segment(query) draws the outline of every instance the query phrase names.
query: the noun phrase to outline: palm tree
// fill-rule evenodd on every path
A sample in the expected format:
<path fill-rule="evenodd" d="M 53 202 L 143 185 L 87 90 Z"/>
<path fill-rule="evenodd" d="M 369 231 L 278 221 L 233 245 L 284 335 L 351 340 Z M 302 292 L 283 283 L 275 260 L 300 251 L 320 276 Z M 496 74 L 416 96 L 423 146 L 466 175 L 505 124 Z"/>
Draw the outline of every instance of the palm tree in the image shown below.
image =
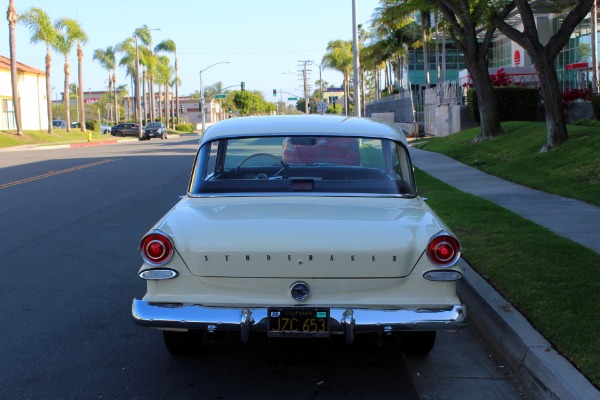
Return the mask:
<path fill-rule="evenodd" d="M 322 60 L 323 67 L 337 70 L 343 74 L 343 80 L 345 104 L 345 114 L 348 115 L 349 80 L 351 75 L 353 63 L 352 41 L 335 40 L 328 42 L 327 51 Z"/>
<path fill-rule="evenodd" d="M 99 48 L 95 50 L 93 55 L 93 59 L 98 61 L 104 69 L 108 70 L 109 94 L 114 90 L 114 96 L 115 118 L 114 120 L 115 124 L 118 124 L 117 107 L 116 90 L 116 86 L 112 84 L 116 82 L 116 75 L 114 72 L 116 65 L 115 51 L 112 46 L 108 46 L 105 50 Z"/>
<path fill-rule="evenodd" d="M 140 60 L 146 68 L 146 76 L 148 81 L 150 100 L 150 117 L 153 121 L 155 117 L 154 112 L 155 108 L 154 103 L 154 75 L 157 62 L 152 47 L 152 39 L 151 30 L 146 24 L 141 27 L 135 29 L 134 33 L 139 39 L 143 45 L 140 50 L 141 57 Z"/>
<path fill-rule="evenodd" d="M 160 103 L 161 91 L 160 87 L 163 86 L 164 90 L 164 112 L 165 122 L 168 127 L 169 116 L 168 109 L 169 88 L 169 84 L 172 79 L 172 77 L 174 70 L 169 63 L 170 61 L 167 56 L 159 56 L 157 68 L 156 81 L 159 87 L 159 115 L 162 119 L 161 101 Z"/>
<path fill-rule="evenodd" d="M 167 39 L 159 43 L 154 49 L 154 53 L 161 52 L 166 52 L 174 54 L 175 62 L 174 67 L 175 65 L 175 81 L 179 83 L 178 75 L 178 59 L 176 50 L 176 45 L 173 40 Z M 175 85 L 175 98 L 176 100 L 175 109 L 179 111 L 179 103 L 178 88 L 179 84 Z"/>
<path fill-rule="evenodd" d="M 123 57 L 119 60 L 119 66 L 125 67 L 126 71 L 126 76 L 129 76 L 133 85 L 133 95 L 137 100 L 138 86 L 139 82 L 134 82 L 136 74 L 136 53 L 135 40 L 132 38 L 128 38 L 115 46 L 115 52 L 124 53 Z M 137 111 L 137 102 L 134 111 L 136 121 L 138 120 Z M 130 109 L 130 104 L 128 104 L 128 109 Z"/>
<path fill-rule="evenodd" d="M 64 93 L 65 117 L 67 126 L 66 128 L 69 133 L 71 131 L 70 122 L 71 124 L 70 111 L 69 84 L 70 74 L 70 67 L 68 59 L 68 56 L 74 44 L 75 40 L 87 40 L 87 37 L 76 20 L 69 18 L 63 18 L 56 21 L 55 26 L 57 33 L 56 40 L 53 46 L 55 50 L 63 55 L 65 59 L 64 72 L 65 76 L 64 85 Z M 82 97 L 82 83 L 80 80 L 79 84 L 80 98 Z M 82 126 L 86 125 L 83 117 L 80 122 Z"/>
<path fill-rule="evenodd" d="M 72 32 L 73 37 L 77 42 L 78 73 L 79 93 L 78 92 L 79 109 L 80 117 L 79 115 L 80 128 L 82 132 L 86 132 L 85 115 L 83 96 L 83 55 L 84 57 L 83 50 L 81 44 L 87 43 L 88 39 L 86 34 L 78 23 L 72 27 L 73 31 Z"/>
<path fill-rule="evenodd" d="M 23 135 L 23 132 L 21 122 L 21 116 L 20 101 L 17 82 L 18 78 L 16 54 L 16 42 L 15 27 L 18 20 L 18 16 L 14 7 L 14 0 L 9 0 L 9 6 L 7 12 L 7 18 L 9 25 L 9 38 L 11 73 L 11 79 L 13 103 L 14 112 L 17 130 L 17 135 Z"/>
<path fill-rule="evenodd" d="M 31 42 L 35 44 L 40 42 L 44 42 L 46 46 L 45 68 L 46 74 L 46 91 L 48 126 L 48 133 L 53 135 L 53 123 L 52 96 L 50 83 L 51 71 L 51 66 L 52 62 L 50 50 L 56 39 L 56 31 L 49 16 L 41 8 L 33 7 L 20 16 L 20 21 L 28 27 L 32 35 Z"/>

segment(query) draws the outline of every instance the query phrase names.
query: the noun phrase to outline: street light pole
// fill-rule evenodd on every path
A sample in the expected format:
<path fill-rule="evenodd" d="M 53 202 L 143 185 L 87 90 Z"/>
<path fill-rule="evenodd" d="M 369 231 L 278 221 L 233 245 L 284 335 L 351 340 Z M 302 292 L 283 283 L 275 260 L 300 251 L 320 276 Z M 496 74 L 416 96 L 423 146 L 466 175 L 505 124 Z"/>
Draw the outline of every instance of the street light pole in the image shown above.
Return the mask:
<path fill-rule="evenodd" d="M 204 134 L 206 121 L 205 120 L 205 104 L 204 93 L 202 76 L 202 72 L 203 72 L 216 65 L 230 63 L 227 61 L 223 62 L 219 62 L 211 65 L 205 68 L 199 72 L 200 82 L 200 109 L 201 113 L 202 129 L 202 134 Z"/>
<path fill-rule="evenodd" d="M 358 36 L 357 13 L 357 9 L 356 0 L 352 0 L 353 38 L 353 56 L 354 78 L 354 115 L 360 118 L 361 114 L 360 88 L 359 79 L 359 43 Z"/>
<path fill-rule="evenodd" d="M 139 68 L 140 66 L 139 62 L 138 41 L 138 37 L 136 32 L 135 37 L 136 64 L 135 78 L 136 80 L 136 114 L 138 125 L 138 137 L 141 141 L 142 137 L 142 132 L 141 109 L 141 104 L 139 72 Z"/>

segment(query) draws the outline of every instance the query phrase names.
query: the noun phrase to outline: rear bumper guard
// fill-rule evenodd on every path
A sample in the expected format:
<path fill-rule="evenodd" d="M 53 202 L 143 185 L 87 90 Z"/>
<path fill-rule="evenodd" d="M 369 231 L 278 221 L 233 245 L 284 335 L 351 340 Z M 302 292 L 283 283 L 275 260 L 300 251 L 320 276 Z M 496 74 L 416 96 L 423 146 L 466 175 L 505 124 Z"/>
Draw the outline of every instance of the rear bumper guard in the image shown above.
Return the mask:
<path fill-rule="evenodd" d="M 133 299 L 132 314 L 135 323 L 139 325 L 163 329 L 197 329 L 209 332 L 226 331 L 239 331 L 243 342 L 247 342 L 251 332 L 268 332 L 268 315 L 267 308 L 240 308 L 208 307 L 200 305 L 188 305 L 164 303 L 151 303 L 143 300 Z M 343 334 L 348 343 L 353 343 L 355 333 L 375 332 L 384 334 L 411 330 L 418 331 L 446 330 L 466 327 L 468 321 L 466 306 L 462 305 L 454 305 L 444 309 L 370 309 L 330 308 L 329 329 L 331 334 Z"/>

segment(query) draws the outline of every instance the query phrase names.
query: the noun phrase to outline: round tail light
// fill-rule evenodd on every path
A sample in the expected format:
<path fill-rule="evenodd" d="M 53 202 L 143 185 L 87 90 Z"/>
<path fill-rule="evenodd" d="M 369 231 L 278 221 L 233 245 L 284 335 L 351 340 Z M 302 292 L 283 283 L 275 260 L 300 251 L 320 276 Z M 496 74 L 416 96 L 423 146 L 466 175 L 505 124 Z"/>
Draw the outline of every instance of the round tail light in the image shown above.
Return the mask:
<path fill-rule="evenodd" d="M 149 264 L 156 266 L 160 266 L 169 262 L 173 255 L 174 248 L 172 240 L 166 235 L 157 231 L 152 231 L 143 237 L 140 243 L 140 247 L 142 258 Z"/>
<path fill-rule="evenodd" d="M 431 262 L 439 267 L 449 267 L 455 264 L 461 256 L 461 245 L 457 238 L 445 232 L 441 232 L 430 239 L 427 249 L 427 256 Z"/>

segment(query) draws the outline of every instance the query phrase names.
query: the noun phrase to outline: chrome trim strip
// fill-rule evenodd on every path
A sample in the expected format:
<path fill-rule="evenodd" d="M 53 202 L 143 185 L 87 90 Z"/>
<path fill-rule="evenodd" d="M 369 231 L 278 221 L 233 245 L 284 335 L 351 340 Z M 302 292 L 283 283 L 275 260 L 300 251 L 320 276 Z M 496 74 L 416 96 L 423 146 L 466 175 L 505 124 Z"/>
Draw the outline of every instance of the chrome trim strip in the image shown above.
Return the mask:
<path fill-rule="evenodd" d="M 142 271 L 138 274 L 142 279 L 149 280 L 163 280 L 172 279 L 178 276 L 178 272 L 175 270 L 167 268 L 156 268 L 152 269 L 147 269 Z"/>
<path fill-rule="evenodd" d="M 166 329 L 196 329 L 207 330 L 210 324 L 214 326 L 213 331 L 239 331 L 243 341 L 249 339 L 250 332 L 268 332 L 268 319 L 267 308 L 240 308 L 208 307 L 200 305 L 189 305 L 166 303 L 150 303 L 144 300 L 134 299 L 132 305 L 132 315 L 135 323 L 142 326 Z M 370 309 L 330 308 L 330 316 L 329 325 L 331 334 L 344 334 L 348 343 L 354 342 L 354 333 L 378 332 L 385 333 L 397 332 L 409 330 L 438 330 L 462 328 L 466 326 L 468 321 L 466 306 L 462 305 L 453 305 L 443 309 L 426 308 L 422 309 Z"/>
<path fill-rule="evenodd" d="M 389 194 L 367 193 L 354 193 L 350 192 L 346 193 L 316 192 L 256 192 L 209 193 L 192 193 L 188 192 L 186 197 L 191 199 L 200 198 L 211 198 L 234 197 L 348 197 L 371 198 L 406 198 L 413 199 L 418 197 L 418 193 L 410 194 Z"/>

